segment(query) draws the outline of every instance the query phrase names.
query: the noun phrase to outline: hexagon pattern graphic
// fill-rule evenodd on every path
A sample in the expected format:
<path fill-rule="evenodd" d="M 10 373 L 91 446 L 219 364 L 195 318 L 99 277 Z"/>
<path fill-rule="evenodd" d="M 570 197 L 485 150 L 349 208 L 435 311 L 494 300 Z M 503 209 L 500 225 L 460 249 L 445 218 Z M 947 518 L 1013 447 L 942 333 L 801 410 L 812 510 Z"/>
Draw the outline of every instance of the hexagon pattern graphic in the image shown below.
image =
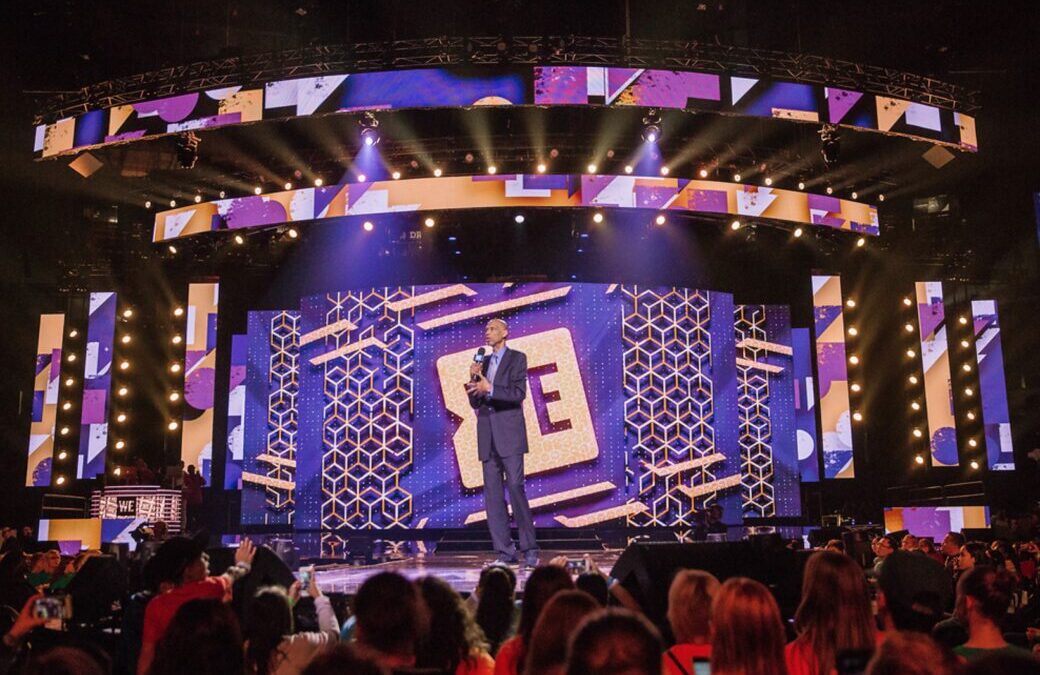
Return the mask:
<path fill-rule="evenodd" d="M 414 331 L 402 320 L 408 312 L 391 310 L 390 303 L 410 298 L 411 292 L 400 287 L 352 292 L 327 294 L 326 327 L 346 319 L 351 326 L 325 335 L 325 348 L 330 351 L 369 339 L 368 346 L 347 352 L 324 364 L 322 440 L 321 525 L 323 530 L 384 528 L 410 525 L 413 513 L 413 495 L 402 487 L 401 480 L 413 465 L 413 427 L 408 423 L 413 413 L 413 363 Z M 344 541 L 334 533 L 323 535 L 323 551 L 331 555 L 342 553 Z"/>
<path fill-rule="evenodd" d="M 738 362 L 737 370 L 739 428 L 739 442 L 741 455 L 742 495 L 743 511 L 745 515 L 764 517 L 774 516 L 776 511 L 773 486 L 773 460 L 772 433 L 769 402 L 770 384 L 768 371 Z M 736 305 L 734 309 L 735 340 L 738 344 L 743 340 L 768 341 L 766 326 L 766 308 L 762 305 Z M 764 359 L 766 352 L 759 347 L 747 345 L 738 348 L 738 356 L 749 362 L 758 362 L 760 356 Z"/>
<path fill-rule="evenodd" d="M 658 470 L 715 453 L 715 441 L 710 323 L 711 309 L 707 292 L 690 289 L 662 290 L 625 286 L 621 288 L 625 300 L 622 327 L 626 434 L 634 437 L 626 467 L 627 479 L 637 487 L 638 499 L 648 507 L 646 511 L 628 517 L 628 525 L 665 526 L 690 525 L 694 509 L 703 509 L 714 501 L 717 493 L 709 493 L 693 502 L 680 488 L 712 482 L 716 477 L 709 466 L 660 475 Z"/>
<path fill-rule="evenodd" d="M 268 415 L 267 454 L 279 459 L 266 473 L 269 478 L 294 483 L 297 445 L 298 419 L 297 397 L 299 392 L 300 376 L 299 354 L 300 348 L 300 316 L 298 312 L 281 311 L 271 319 L 270 340 Z M 265 489 L 268 509 L 287 512 L 291 523 L 295 503 L 293 490 L 269 485 Z"/>

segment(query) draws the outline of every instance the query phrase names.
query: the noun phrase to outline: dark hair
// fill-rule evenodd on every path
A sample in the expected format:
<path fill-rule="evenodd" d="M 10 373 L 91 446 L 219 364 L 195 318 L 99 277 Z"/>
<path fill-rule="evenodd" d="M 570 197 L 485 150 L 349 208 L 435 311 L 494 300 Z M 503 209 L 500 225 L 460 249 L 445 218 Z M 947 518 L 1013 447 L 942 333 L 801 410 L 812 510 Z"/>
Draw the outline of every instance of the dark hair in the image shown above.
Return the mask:
<path fill-rule="evenodd" d="M 965 545 L 965 539 L 964 535 L 959 532 L 952 532 L 948 532 L 945 538 L 949 538 L 953 544 L 959 547 Z"/>
<path fill-rule="evenodd" d="M 578 576 L 575 582 L 575 587 L 579 590 L 587 593 L 596 600 L 600 607 L 605 607 L 609 601 L 609 588 L 607 580 L 603 575 L 595 572 L 584 572 Z"/>
<path fill-rule="evenodd" d="M 290 635 L 294 632 L 293 619 L 288 597 L 284 589 L 280 587 L 265 587 L 258 590 L 255 596 L 249 602 L 245 623 L 245 637 L 248 641 L 245 657 L 247 667 L 259 675 L 269 675 L 272 656 L 286 635 Z"/>
<path fill-rule="evenodd" d="M 357 640 L 383 653 L 409 656 L 413 655 L 424 628 L 424 613 L 417 590 L 405 577 L 393 572 L 382 572 L 371 577 L 362 584 L 355 598 L 354 606 L 357 630 Z"/>
<path fill-rule="evenodd" d="M 990 620 L 997 623 L 1006 615 L 1014 590 L 1014 582 L 1010 574 L 1002 568 L 995 569 L 983 566 L 966 571 L 960 578 L 957 585 L 957 596 L 959 602 L 968 597 L 974 599 L 979 613 Z"/>
<path fill-rule="evenodd" d="M 830 673 L 835 667 L 837 653 L 843 650 L 872 650 L 876 644 L 875 629 L 863 571 L 853 559 L 844 554 L 828 551 L 822 551 L 812 555 L 807 562 L 804 572 L 801 601 L 795 615 L 795 627 L 799 635 L 797 641 L 808 647 L 815 657 L 815 673 Z"/>
<path fill-rule="evenodd" d="M 318 654 L 301 673 L 301 675 L 339 675 L 346 673 L 353 675 L 387 675 L 387 670 L 377 663 L 361 656 L 353 646 L 348 643 L 341 642 L 327 650 Z"/>
<path fill-rule="evenodd" d="M 543 609 L 532 635 L 523 673 L 533 675 L 547 672 L 556 667 L 562 666 L 566 660 L 568 642 L 577 627 L 585 617 L 599 609 L 600 606 L 593 597 L 582 591 L 576 590 L 560 591 L 553 596 Z"/>
<path fill-rule="evenodd" d="M 1015 673 L 1019 675 L 1040 675 L 1040 660 L 1026 653 L 992 653 L 972 661 L 967 667 L 966 671 L 968 675 L 1003 675 L 1007 673 Z"/>
<path fill-rule="evenodd" d="M 495 654 L 500 646 L 508 637 L 512 626 L 515 607 L 515 577 L 509 569 L 492 564 L 483 570 L 478 584 L 479 598 L 476 614 L 476 621 L 483 631 L 490 646 L 490 653 Z"/>
<path fill-rule="evenodd" d="M 951 675 L 958 671 L 956 659 L 927 634 L 914 632 L 893 632 L 886 637 L 867 666 L 866 675 Z"/>
<path fill-rule="evenodd" d="M 418 667 L 436 668 L 453 674 L 460 664 L 488 649 L 483 633 L 472 617 L 461 596 L 446 582 L 436 577 L 426 576 L 419 580 L 417 585 L 431 617 L 436 617 L 430 624 L 428 633 L 417 655 L 416 663 Z"/>
<path fill-rule="evenodd" d="M 574 633 L 568 647 L 566 671 L 567 675 L 608 675 L 616 673 L 655 675 L 661 672 L 661 654 L 663 649 L 659 633 L 647 619 L 628 610 L 609 608 L 598 611 L 586 618 Z"/>
<path fill-rule="evenodd" d="M 977 541 L 971 541 L 963 544 L 964 550 L 972 556 L 975 566 L 987 565 L 989 563 L 988 548 L 985 543 Z"/>
<path fill-rule="evenodd" d="M 711 666 L 713 673 L 740 673 L 744 675 L 779 675 L 786 672 L 784 650 L 785 636 L 779 608 L 773 596 L 763 584 L 749 578 L 735 577 L 726 581 L 715 595 L 712 604 L 712 624 L 713 628 Z"/>
<path fill-rule="evenodd" d="M 32 656 L 22 670 L 11 672 L 19 672 L 25 675 L 105 675 L 111 672 L 111 664 L 107 662 L 103 654 L 97 654 L 98 649 L 88 651 L 76 647 L 66 646 L 58 646 Z"/>
<path fill-rule="evenodd" d="M 522 670 L 530 640 L 536 623 L 543 608 L 557 591 L 572 590 L 574 586 L 570 575 L 565 568 L 554 565 L 538 566 L 528 577 L 524 590 L 518 633 L 522 641 L 520 654 L 518 660 L 518 671 Z"/>
<path fill-rule="evenodd" d="M 162 639 L 158 642 L 149 675 L 220 675 L 243 672 L 243 643 L 238 621 L 229 606 L 218 599 L 197 599 L 185 603 L 176 613 Z"/>

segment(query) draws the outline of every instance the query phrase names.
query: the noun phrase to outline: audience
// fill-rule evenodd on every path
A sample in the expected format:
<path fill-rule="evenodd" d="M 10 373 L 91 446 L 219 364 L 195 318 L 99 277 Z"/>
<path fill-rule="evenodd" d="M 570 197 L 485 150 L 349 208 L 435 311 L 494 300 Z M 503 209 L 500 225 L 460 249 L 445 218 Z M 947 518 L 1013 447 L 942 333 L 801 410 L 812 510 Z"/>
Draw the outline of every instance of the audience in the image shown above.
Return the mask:
<path fill-rule="evenodd" d="M 886 559 L 896 551 L 896 544 L 894 538 L 889 536 L 883 536 L 876 538 L 872 545 L 872 548 L 876 556 L 872 570 L 873 576 L 880 576 L 882 566 Z"/>
<path fill-rule="evenodd" d="M 877 601 L 879 618 L 885 631 L 901 630 L 930 633 L 950 603 L 953 594 L 949 576 L 941 564 L 923 555 L 898 551 L 888 556 L 879 576 Z"/>
<path fill-rule="evenodd" d="M 299 598 L 301 591 L 299 582 L 294 583 L 288 593 L 281 587 L 262 587 L 251 600 L 246 613 L 246 665 L 249 672 L 258 675 L 299 675 L 314 657 L 338 643 L 340 627 L 329 600 L 318 588 L 315 577 L 311 575 L 307 591 L 313 600 L 317 614 L 319 632 L 296 632 L 294 624 L 293 605 Z"/>
<path fill-rule="evenodd" d="M 988 549 L 984 543 L 972 541 L 967 543 L 962 546 L 957 559 L 957 569 L 959 573 L 963 573 L 977 566 L 989 564 Z"/>
<path fill-rule="evenodd" d="M 373 660 L 362 657 L 354 646 L 344 643 L 338 643 L 327 651 L 315 657 L 301 675 L 389 675 L 390 671 L 380 665 Z"/>
<path fill-rule="evenodd" d="M 957 560 L 960 554 L 962 548 L 966 542 L 964 536 L 958 532 L 949 532 L 944 538 L 941 545 L 940 550 L 944 558 L 944 564 L 946 568 L 952 576 L 956 577 L 958 573 L 957 568 Z"/>
<path fill-rule="evenodd" d="M 391 572 L 381 572 L 371 577 L 362 584 L 355 598 L 354 608 L 357 625 L 354 633 L 358 654 L 389 670 L 414 667 L 419 642 L 425 632 L 428 622 L 422 601 L 416 587 L 401 575 Z"/>
<path fill-rule="evenodd" d="M 476 589 L 470 598 L 476 600 L 475 618 L 478 625 L 483 631 L 489 646 L 489 653 L 493 656 L 497 656 L 500 646 L 511 636 L 519 616 L 516 606 L 515 592 L 516 576 L 507 565 L 493 564 L 486 567 L 481 573 Z"/>
<path fill-rule="evenodd" d="M 845 651 L 872 652 L 877 642 L 877 632 L 870 605 L 863 570 L 848 556 L 823 550 L 811 556 L 804 570 L 802 597 L 794 618 L 798 638 L 786 646 L 785 652 L 788 675 L 814 675 L 831 672 L 836 668 L 838 654 Z"/>
<path fill-rule="evenodd" d="M 694 658 L 711 658 L 711 610 L 712 602 L 720 586 L 718 579 L 709 573 L 699 570 L 680 570 L 669 587 L 667 620 L 677 643 L 664 653 L 663 671 L 669 675 L 688 675 Z"/>
<path fill-rule="evenodd" d="M 601 608 L 600 604 L 588 594 L 579 590 L 565 590 L 555 594 L 544 607 L 532 633 L 524 670 L 525 675 L 558 675 L 563 673 L 566 665 L 567 645 L 574 632 L 584 618 Z"/>
<path fill-rule="evenodd" d="M 958 665 L 955 658 L 929 637 L 918 632 L 895 632 L 888 635 L 866 667 L 866 675 L 955 675 L 958 671 Z"/>
<path fill-rule="evenodd" d="M 430 617 L 429 628 L 416 659 L 416 666 L 435 669 L 457 675 L 491 675 L 494 671 L 494 661 L 490 656 L 485 638 L 461 596 L 446 582 L 436 577 L 428 576 L 420 579 L 417 585 Z"/>
<path fill-rule="evenodd" d="M 965 643 L 952 650 L 969 662 L 992 653 L 1019 653 L 1028 656 L 1030 652 L 1009 644 L 1004 638 L 999 624 L 1006 617 L 1014 587 L 1013 579 L 1005 569 L 981 567 L 973 568 L 962 575 L 957 584 L 957 611 L 968 630 L 968 637 Z"/>
<path fill-rule="evenodd" d="M 495 661 L 495 675 L 518 675 L 524 671 L 526 653 L 536 623 L 543 608 L 557 592 L 574 589 L 574 585 L 570 575 L 565 568 L 555 565 L 547 565 L 536 568 L 529 576 L 526 583 L 521 608 L 521 615 L 517 634 L 501 646 Z"/>
<path fill-rule="evenodd" d="M 238 620 L 228 604 L 217 598 L 191 599 L 180 604 L 154 650 L 154 659 L 146 672 L 150 675 L 224 675 L 243 672 L 243 642 Z"/>
<path fill-rule="evenodd" d="M 577 629 L 568 647 L 565 671 L 567 675 L 659 675 L 661 671 L 661 652 L 663 647 L 659 633 L 645 617 L 630 610 L 612 608 L 599 611 L 589 616 Z"/>
<path fill-rule="evenodd" d="M 784 630 L 779 609 L 774 597 L 764 585 L 748 578 L 736 577 L 724 582 L 715 595 L 712 605 L 711 671 L 713 675 L 785 675 Z"/>

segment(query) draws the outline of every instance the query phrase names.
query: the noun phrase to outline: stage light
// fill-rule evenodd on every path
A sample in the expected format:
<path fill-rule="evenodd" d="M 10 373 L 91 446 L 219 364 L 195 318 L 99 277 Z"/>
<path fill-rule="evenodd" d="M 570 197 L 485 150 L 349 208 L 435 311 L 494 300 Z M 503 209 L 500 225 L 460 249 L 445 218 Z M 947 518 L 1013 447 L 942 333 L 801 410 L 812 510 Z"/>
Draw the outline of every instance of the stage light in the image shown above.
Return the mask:
<path fill-rule="evenodd" d="M 68 458 L 68 454 L 66 451 L 62 450 L 58 455 L 58 459 L 62 461 Z"/>
<path fill-rule="evenodd" d="M 964 394 L 969 397 L 973 396 L 974 394 L 974 390 L 970 387 L 968 387 L 964 389 Z"/>
<path fill-rule="evenodd" d="M 71 409 L 72 407 L 72 403 L 67 401 L 62 405 L 62 409 L 67 411 Z"/>
<path fill-rule="evenodd" d="M 224 199 L 226 197 L 226 193 L 224 190 L 220 190 L 222 191 L 219 191 L 218 195 L 220 199 Z"/>
<path fill-rule="evenodd" d="M 316 178 L 314 181 L 314 186 L 317 187 L 321 187 L 323 184 L 323 179 L 321 178 Z"/>
<path fill-rule="evenodd" d="M 67 426 L 63 426 L 60 430 L 60 434 L 64 436 L 64 435 L 68 435 L 70 432 L 70 428 Z"/>
<path fill-rule="evenodd" d="M 593 221 L 596 223 L 602 223 L 604 219 L 603 213 L 597 212 L 593 215 Z"/>
<path fill-rule="evenodd" d="M 197 204 L 202 202 L 202 195 L 197 193 L 194 197 L 194 202 Z"/>
<path fill-rule="evenodd" d="M 861 247 L 865 246 L 867 240 L 863 237 L 861 237 L 857 239 L 856 244 L 857 247 Z"/>
<path fill-rule="evenodd" d="M 917 401 L 913 401 L 910 407 L 915 411 L 919 411 L 921 407 L 919 403 Z"/>
<path fill-rule="evenodd" d="M 371 232 L 374 228 L 373 222 L 369 221 L 364 221 L 363 225 L 363 229 L 367 232 Z"/>
<path fill-rule="evenodd" d="M 660 173 L 662 176 L 666 176 L 670 173 L 670 169 L 666 166 L 662 166 L 660 169 Z"/>
<path fill-rule="evenodd" d="M 116 477 L 121 475 L 121 467 L 117 466 L 113 469 L 113 473 Z"/>
<path fill-rule="evenodd" d="M 854 365 L 858 365 L 860 360 L 859 361 L 859 357 L 856 355 L 851 355 L 848 360 L 850 364 Z"/>
<path fill-rule="evenodd" d="M 127 415 L 124 413 L 119 413 L 121 414 L 117 415 L 116 420 L 119 423 L 124 423 L 127 419 Z"/>
<path fill-rule="evenodd" d="M 372 147 L 380 142 L 380 135 L 377 129 L 378 122 L 371 113 L 366 113 L 366 117 L 358 121 L 362 128 L 360 136 L 365 146 Z"/>
<path fill-rule="evenodd" d="M 172 199 L 171 199 L 169 203 L 169 206 L 172 208 L 176 207 L 176 200 Z"/>
<path fill-rule="evenodd" d="M 702 178 L 707 178 L 709 174 L 708 170 L 704 168 L 701 168 L 699 172 L 699 176 Z"/>
<path fill-rule="evenodd" d="M 980 467 L 979 462 L 976 460 L 971 460 L 971 461 L 969 465 L 972 470 L 978 470 Z"/>
<path fill-rule="evenodd" d="M 435 223 L 435 220 L 431 217 L 427 217 L 424 221 L 424 223 L 425 227 L 430 228 L 434 227 Z"/>
<path fill-rule="evenodd" d="M 393 180 L 397 180 L 401 178 L 401 174 L 400 172 L 396 170 L 392 172 L 391 176 Z"/>
<path fill-rule="evenodd" d="M 145 208 L 147 209 L 151 209 L 152 207 L 152 203 L 150 200 L 146 200 L 145 203 Z"/>
<path fill-rule="evenodd" d="M 286 182 L 283 187 L 284 187 L 284 190 L 288 191 L 292 189 L 292 187 L 293 187 L 291 182 Z"/>
<path fill-rule="evenodd" d="M 912 323 L 906 323 L 904 326 L 904 330 L 909 333 L 911 333 L 914 331 L 914 327 Z"/>
<path fill-rule="evenodd" d="M 918 384 L 918 379 L 916 375 L 913 375 L 909 376 L 908 380 L 910 384 L 914 385 Z"/>
<path fill-rule="evenodd" d="M 967 348 L 970 346 L 970 342 L 967 339 L 959 341 L 962 348 Z"/>
<path fill-rule="evenodd" d="M 803 234 L 803 230 L 801 227 L 797 227 L 793 232 L 793 236 L 796 238 L 800 238 Z"/>
<path fill-rule="evenodd" d="M 179 400 L 180 396 L 179 392 L 174 391 L 169 394 L 169 399 L 171 402 L 175 402 Z"/>
<path fill-rule="evenodd" d="M 741 226 L 741 224 L 739 220 L 734 220 L 730 225 L 730 229 L 734 231 L 739 230 Z"/>
<path fill-rule="evenodd" d="M 923 455 L 919 454 L 917 454 L 914 459 L 915 463 L 919 465 L 923 465 L 925 462 Z"/>
<path fill-rule="evenodd" d="M 913 358 L 917 355 L 916 354 L 915 350 L 911 349 L 907 349 L 906 352 L 907 357 L 912 358 Z"/>
<path fill-rule="evenodd" d="M 128 395 L 129 391 L 127 387 L 123 386 L 125 387 L 121 387 L 117 390 L 117 394 L 121 397 L 124 397 Z"/>
<path fill-rule="evenodd" d="M 805 183 L 802 181 L 800 181 L 797 186 L 799 190 L 804 190 L 805 188 Z"/>
<path fill-rule="evenodd" d="M 127 370 L 131 367 L 129 362 L 124 360 L 120 364 L 120 369 L 123 370 Z"/>
<path fill-rule="evenodd" d="M 962 370 L 965 372 L 971 372 L 972 369 L 970 364 L 966 363 L 962 365 Z"/>
<path fill-rule="evenodd" d="M 859 411 L 855 411 L 852 416 L 854 420 L 858 422 L 863 420 L 863 416 Z"/>
<path fill-rule="evenodd" d="M 121 440 L 117 440 L 114 445 L 115 449 L 120 450 L 124 449 L 126 445 L 125 441 Z"/>
<path fill-rule="evenodd" d="M 833 194 L 833 189 L 831 186 L 827 186 L 825 192 L 826 190 L 826 194 L 830 195 Z"/>
<path fill-rule="evenodd" d="M 624 168 L 625 174 L 629 174 L 633 173 L 634 169 L 631 165 L 626 165 Z"/>
<path fill-rule="evenodd" d="M 850 298 L 846 300 L 846 306 L 851 309 L 856 307 L 856 303 L 854 299 Z"/>
<path fill-rule="evenodd" d="M 587 173 L 591 174 L 595 174 L 596 173 L 598 168 L 596 164 L 592 163 L 591 163 L 587 165 Z"/>
<path fill-rule="evenodd" d="M 441 177 L 442 173 L 442 170 L 438 167 L 434 169 L 433 174 L 436 177 Z"/>
<path fill-rule="evenodd" d="M 487 173 L 491 175 L 495 175 L 497 172 L 497 167 L 494 165 L 489 165 L 487 168 Z"/>
<path fill-rule="evenodd" d="M 821 155 L 826 165 L 831 166 L 837 164 L 840 158 L 841 146 L 841 138 L 837 125 L 824 124 L 818 132 L 821 140 Z"/>
<path fill-rule="evenodd" d="M 923 437 L 923 431 L 919 428 L 914 428 L 912 433 L 914 437 L 919 438 Z"/>
<path fill-rule="evenodd" d="M 70 377 L 65 380 L 65 384 L 68 388 L 69 387 L 73 386 L 74 382 L 74 378 Z"/>
<path fill-rule="evenodd" d="M 240 245 L 244 244 L 245 240 L 241 235 L 237 234 L 236 234 L 233 239 L 233 240 L 236 245 Z"/>
<path fill-rule="evenodd" d="M 970 421 L 974 421 L 976 418 L 976 414 L 972 411 L 968 411 L 966 414 L 967 419 Z"/>
<path fill-rule="evenodd" d="M 357 182 L 362 183 L 366 182 L 368 177 L 364 174 L 358 174 L 357 177 Z"/>
<path fill-rule="evenodd" d="M 76 338 L 78 335 L 78 330 L 74 329 L 69 332 L 68 336 L 71 338 Z"/>
<path fill-rule="evenodd" d="M 517 214 L 514 218 L 515 223 L 519 224 L 523 224 L 525 221 L 525 217 L 521 214 Z"/>
<path fill-rule="evenodd" d="M 178 307 L 173 310 L 173 312 L 174 316 L 179 317 L 183 315 L 184 311 L 182 307 Z"/>
<path fill-rule="evenodd" d="M 912 307 L 913 303 L 912 299 L 909 297 L 904 297 L 903 300 L 903 304 L 908 307 Z"/>
<path fill-rule="evenodd" d="M 257 195 L 261 195 L 262 193 L 262 187 L 258 185 L 254 187 L 254 194 Z"/>
<path fill-rule="evenodd" d="M 128 344 L 130 343 L 132 339 L 130 335 L 126 334 L 122 336 L 121 341 L 124 344 Z"/>
<path fill-rule="evenodd" d="M 172 244 L 168 246 L 168 252 L 172 254 L 176 254 L 178 251 L 177 247 Z"/>
<path fill-rule="evenodd" d="M 966 325 L 968 322 L 968 318 L 965 316 L 960 316 L 958 320 L 961 325 Z"/>
<path fill-rule="evenodd" d="M 764 180 L 764 184 L 767 186 L 771 186 L 773 183 L 773 179 L 770 177 L 766 177 Z"/>
<path fill-rule="evenodd" d="M 663 225 L 666 223 L 666 219 L 665 215 L 661 214 L 658 214 L 660 215 L 656 216 L 655 221 L 657 225 Z"/>
<path fill-rule="evenodd" d="M 128 308 L 123 311 L 122 316 L 127 319 L 131 318 L 133 315 L 133 310 L 130 308 Z"/>
<path fill-rule="evenodd" d="M 545 164 L 543 163 L 539 163 L 536 168 L 537 173 L 542 174 L 546 172 L 547 168 Z"/>
<path fill-rule="evenodd" d="M 858 199 L 858 193 L 855 191 L 853 191 L 850 196 L 854 200 Z"/>
<path fill-rule="evenodd" d="M 850 326 L 848 329 L 848 333 L 849 335 L 854 337 L 858 335 L 858 331 L 854 326 Z"/>
<path fill-rule="evenodd" d="M 736 182 L 740 182 L 742 178 L 741 174 L 736 172 L 733 176 L 733 181 Z"/>
<path fill-rule="evenodd" d="M 878 195 L 878 199 L 880 202 L 884 202 L 885 200 L 885 196 L 883 193 Z"/>
<path fill-rule="evenodd" d="M 169 367 L 170 372 L 175 373 L 179 373 L 181 370 L 181 366 L 180 364 L 175 362 L 176 363 L 172 363 Z"/>
<path fill-rule="evenodd" d="M 651 125 L 644 129 L 643 138 L 646 142 L 651 143 L 656 143 L 659 137 L 660 131 L 655 125 Z"/>
<path fill-rule="evenodd" d="M 176 421 L 170 421 L 167 426 L 168 430 L 171 431 L 175 431 L 179 428 L 179 423 Z"/>
<path fill-rule="evenodd" d="M 850 386 L 850 390 L 854 392 L 858 392 L 861 391 L 861 385 L 857 383 L 852 383 Z"/>
<path fill-rule="evenodd" d="M 973 448 L 977 447 L 978 444 L 976 439 L 972 438 L 968 440 L 968 445 Z"/>
<path fill-rule="evenodd" d="M 64 476 L 59 475 L 56 479 L 55 482 L 59 486 L 64 484 L 66 480 Z"/>
<path fill-rule="evenodd" d="M 71 362 L 75 362 L 77 357 L 75 353 L 69 353 L 67 357 L 67 361 L 71 363 Z"/>

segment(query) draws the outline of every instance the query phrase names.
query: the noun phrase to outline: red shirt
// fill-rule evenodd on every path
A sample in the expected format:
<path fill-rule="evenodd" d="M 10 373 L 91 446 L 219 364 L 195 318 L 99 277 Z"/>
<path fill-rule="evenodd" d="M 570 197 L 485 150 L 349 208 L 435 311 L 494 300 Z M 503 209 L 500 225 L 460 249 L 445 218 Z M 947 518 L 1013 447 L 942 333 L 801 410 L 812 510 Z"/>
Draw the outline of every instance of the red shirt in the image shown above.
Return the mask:
<path fill-rule="evenodd" d="M 523 649 L 523 641 L 521 637 L 517 635 L 502 644 L 495 658 L 494 665 L 495 663 L 494 671 L 495 675 L 518 675 L 518 668 L 520 655 Z"/>
<path fill-rule="evenodd" d="M 712 649 L 710 644 L 678 643 L 665 652 L 662 658 L 662 674 L 667 675 L 693 675 L 693 662 L 695 658 L 711 658 Z M 677 660 L 680 665 L 675 664 Z"/>
<path fill-rule="evenodd" d="M 142 643 L 147 644 L 155 644 L 163 637 L 176 612 L 187 602 L 198 599 L 228 599 L 230 592 L 230 586 L 227 577 L 208 577 L 200 581 L 185 584 L 153 598 L 146 607 Z"/>

